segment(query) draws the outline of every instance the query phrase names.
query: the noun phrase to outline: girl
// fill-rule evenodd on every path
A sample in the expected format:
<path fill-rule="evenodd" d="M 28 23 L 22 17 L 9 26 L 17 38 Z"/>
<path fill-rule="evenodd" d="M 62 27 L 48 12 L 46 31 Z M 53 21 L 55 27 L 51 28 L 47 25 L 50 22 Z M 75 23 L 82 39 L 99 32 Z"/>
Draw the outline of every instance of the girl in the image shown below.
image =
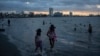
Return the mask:
<path fill-rule="evenodd" d="M 41 33 L 41 29 L 40 28 L 36 30 L 35 42 L 36 48 L 35 47 L 35 52 L 37 52 L 37 50 L 39 47 L 42 54 L 42 44 Z"/>

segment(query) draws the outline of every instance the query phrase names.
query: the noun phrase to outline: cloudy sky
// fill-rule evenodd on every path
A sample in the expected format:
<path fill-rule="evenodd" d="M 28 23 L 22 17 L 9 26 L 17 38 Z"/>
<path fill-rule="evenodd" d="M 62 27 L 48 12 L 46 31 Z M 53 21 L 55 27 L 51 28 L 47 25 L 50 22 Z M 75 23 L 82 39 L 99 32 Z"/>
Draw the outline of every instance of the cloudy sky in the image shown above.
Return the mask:
<path fill-rule="evenodd" d="M 55 11 L 90 11 L 94 12 L 92 11 L 96 12 L 100 11 L 100 0 L 0 0 L 0 8 L 1 6 L 0 11 L 14 11 L 12 10 L 19 11 L 48 11 L 48 8 L 52 7 L 52 9 L 53 7 Z"/>

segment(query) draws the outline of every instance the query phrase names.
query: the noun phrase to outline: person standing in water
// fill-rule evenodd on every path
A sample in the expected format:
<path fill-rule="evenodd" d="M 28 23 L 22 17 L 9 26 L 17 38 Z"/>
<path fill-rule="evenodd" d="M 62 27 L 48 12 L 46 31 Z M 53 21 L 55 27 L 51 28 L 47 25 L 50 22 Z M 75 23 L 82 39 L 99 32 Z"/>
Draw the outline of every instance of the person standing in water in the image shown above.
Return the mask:
<path fill-rule="evenodd" d="M 89 24 L 88 31 L 91 35 L 92 32 L 92 26 L 93 25 Z"/>
<path fill-rule="evenodd" d="M 41 29 L 40 28 L 36 30 L 35 43 L 36 49 L 35 47 L 35 51 L 36 53 L 39 47 L 42 54 L 42 44 L 41 33 Z"/>
<path fill-rule="evenodd" d="M 48 33 L 47 31 L 47 35 L 49 38 L 50 45 L 51 51 L 54 47 L 55 42 L 56 38 L 55 27 L 54 25 L 53 25 L 52 24 L 49 28 Z"/>
<path fill-rule="evenodd" d="M 88 29 L 89 36 L 88 37 L 88 47 L 89 51 L 90 51 L 92 43 L 92 35 L 93 29 L 92 31 L 92 26 L 93 25 L 89 24 Z"/>
<path fill-rule="evenodd" d="M 8 18 L 8 26 L 10 26 L 10 20 Z"/>
<path fill-rule="evenodd" d="M 43 25 L 45 25 L 45 21 L 43 19 Z"/>
<path fill-rule="evenodd" d="M 74 31 L 78 30 L 76 28 L 77 25 L 75 23 Z"/>

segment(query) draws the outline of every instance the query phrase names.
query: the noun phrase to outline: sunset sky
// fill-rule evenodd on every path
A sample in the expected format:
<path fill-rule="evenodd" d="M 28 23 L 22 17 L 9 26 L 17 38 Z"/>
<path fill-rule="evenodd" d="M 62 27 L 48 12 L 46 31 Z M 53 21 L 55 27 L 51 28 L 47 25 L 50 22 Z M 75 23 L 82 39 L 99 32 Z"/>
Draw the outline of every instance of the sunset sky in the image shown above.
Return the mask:
<path fill-rule="evenodd" d="M 99 13 L 100 15 L 99 11 L 100 13 L 100 0 L 0 0 L 0 8 L 1 6 L 0 11 L 34 11 L 37 15 L 39 13 L 48 14 L 48 11 L 50 7 L 54 9 L 54 11 L 59 11 L 63 13 L 64 14 L 68 14 L 70 10 L 71 11 L 72 11 L 74 15 L 82 15 L 95 14 L 95 15 Z"/>

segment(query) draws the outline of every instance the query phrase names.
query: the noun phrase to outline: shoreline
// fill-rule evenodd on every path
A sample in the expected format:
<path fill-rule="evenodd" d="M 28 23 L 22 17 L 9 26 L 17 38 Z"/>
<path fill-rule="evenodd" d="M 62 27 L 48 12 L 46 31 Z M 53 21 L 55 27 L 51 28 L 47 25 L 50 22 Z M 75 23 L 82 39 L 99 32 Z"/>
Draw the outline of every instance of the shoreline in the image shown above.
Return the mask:
<path fill-rule="evenodd" d="M 10 42 L 9 41 L 8 36 L 4 34 L 3 35 L 0 31 L 0 56 L 22 56 L 20 52 L 16 46 Z"/>

